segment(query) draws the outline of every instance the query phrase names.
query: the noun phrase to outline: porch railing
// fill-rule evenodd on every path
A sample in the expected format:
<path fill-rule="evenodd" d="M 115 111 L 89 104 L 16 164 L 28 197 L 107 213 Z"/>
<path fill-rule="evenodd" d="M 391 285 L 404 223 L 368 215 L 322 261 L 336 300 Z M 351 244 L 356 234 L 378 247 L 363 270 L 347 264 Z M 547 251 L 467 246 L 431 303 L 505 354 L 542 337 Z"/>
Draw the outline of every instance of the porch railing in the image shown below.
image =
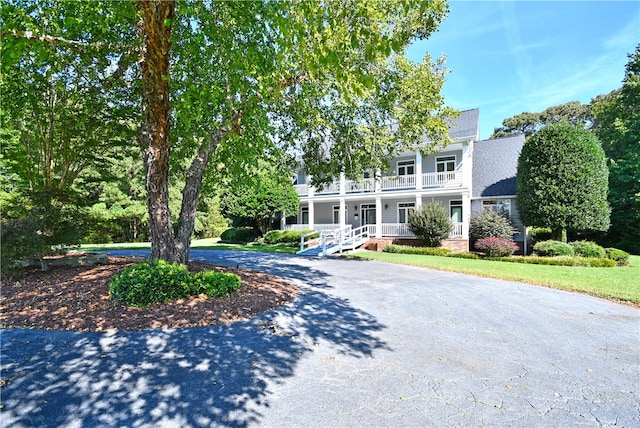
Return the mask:
<path fill-rule="evenodd" d="M 383 223 L 381 226 L 381 237 L 393 237 L 416 238 L 409 228 L 408 223 Z M 463 228 L 462 223 L 454 222 L 453 224 L 453 228 L 449 235 L 449 238 L 461 238 L 463 235 L 462 230 Z M 369 230 L 370 236 L 377 236 L 377 226 L 372 224 L 373 225 L 369 225 Z"/>
<path fill-rule="evenodd" d="M 377 190 L 375 180 L 371 179 L 365 179 L 361 181 L 345 180 L 344 184 L 345 188 L 344 193 L 359 193 L 374 192 L 378 190 L 386 191 L 416 189 L 416 180 L 418 176 L 421 181 L 421 189 L 430 189 L 460 187 L 463 182 L 463 175 L 461 170 L 457 171 L 429 173 L 422 174 L 419 176 L 414 175 L 396 176 L 387 176 L 379 178 L 379 187 Z M 319 195 L 328 194 L 337 194 L 341 193 L 340 181 L 337 181 L 326 185 L 323 188 L 315 189 L 314 193 Z M 301 196 L 309 195 L 310 186 L 306 184 L 295 185 L 296 192 Z"/>

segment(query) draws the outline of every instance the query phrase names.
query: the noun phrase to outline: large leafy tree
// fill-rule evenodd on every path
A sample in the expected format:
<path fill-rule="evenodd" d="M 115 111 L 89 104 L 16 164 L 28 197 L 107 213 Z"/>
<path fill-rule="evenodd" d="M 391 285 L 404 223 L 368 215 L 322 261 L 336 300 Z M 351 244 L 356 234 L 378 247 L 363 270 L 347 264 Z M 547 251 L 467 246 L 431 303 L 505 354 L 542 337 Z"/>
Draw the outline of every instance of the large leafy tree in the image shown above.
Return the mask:
<path fill-rule="evenodd" d="M 602 143 L 609 165 L 609 201 L 612 207 L 611 218 L 611 227 L 607 236 L 612 244 L 636 254 L 640 254 L 640 45 L 638 45 L 634 53 L 630 54 L 622 88 L 602 97 L 596 98 L 593 108 L 595 118 L 594 131 Z"/>
<path fill-rule="evenodd" d="M 221 192 L 220 207 L 223 215 L 234 220 L 247 220 L 256 225 L 263 236 L 269 229 L 276 213 L 284 212 L 290 215 L 299 212 L 299 198 L 292 183 L 291 176 L 275 165 L 262 162 L 260 166 L 254 173 L 228 183 Z"/>
<path fill-rule="evenodd" d="M 527 138 L 543 127 L 550 124 L 566 121 L 576 126 L 591 127 L 593 120 L 590 104 L 583 104 L 578 101 L 571 101 L 566 103 L 552 106 L 541 112 L 524 112 L 503 120 L 501 127 L 495 128 L 493 133 L 490 138 L 499 138 L 522 134 Z"/>
<path fill-rule="evenodd" d="M 551 228 L 555 239 L 562 239 L 566 231 L 603 231 L 608 229 L 610 210 L 607 200 L 608 172 L 604 152 L 597 138 L 587 130 L 564 122 L 560 122 L 541 129 L 525 142 L 518 161 L 517 174 L 517 199 L 518 209 L 523 223 L 529 226 L 547 227 Z"/>
<path fill-rule="evenodd" d="M 60 28 L 25 27 L 31 16 L 49 16 L 49 9 L 36 7 L 34 2 L 9 2 L 12 15 L 2 34 L 10 40 L 10 57 L 25 39 L 33 43 L 81 46 L 89 63 L 98 57 L 94 48 L 110 48 L 113 67 L 120 76 L 140 76 L 142 115 L 137 135 L 145 166 L 152 257 L 187 262 L 203 180 L 207 171 L 239 172 L 269 151 L 296 146 L 305 153 L 305 164 L 318 180 L 328 180 L 337 173 L 357 174 L 364 159 L 375 166 L 392 151 L 392 145 L 401 150 L 414 147 L 426 135 L 433 146 L 446 141 L 446 120 L 454 111 L 445 107 L 440 93 L 445 69 L 428 57 L 420 64 L 413 64 L 401 58 L 410 41 L 429 37 L 446 15 L 448 9 L 445 1 L 404 0 L 300 2 L 187 2 L 142 0 L 135 2 L 136 11 L 131 10 L 131 3 L 78 3 L 72 16 L 66 9 L 58 13 L 65 18 Z M 189 162 L 183 173 L 184 184 L 180 213 L 175 224 L 171 219 L 169 188 L 170 168 L 184 165 L 185 158 Z M 126 68 L 131 51 L 138 55 L 135 67 Z M 74 20 L 90 20 L 93 24 L 79 26 Z M 84 28 L 84 32 L 67 32 L 67 27 Z"/>

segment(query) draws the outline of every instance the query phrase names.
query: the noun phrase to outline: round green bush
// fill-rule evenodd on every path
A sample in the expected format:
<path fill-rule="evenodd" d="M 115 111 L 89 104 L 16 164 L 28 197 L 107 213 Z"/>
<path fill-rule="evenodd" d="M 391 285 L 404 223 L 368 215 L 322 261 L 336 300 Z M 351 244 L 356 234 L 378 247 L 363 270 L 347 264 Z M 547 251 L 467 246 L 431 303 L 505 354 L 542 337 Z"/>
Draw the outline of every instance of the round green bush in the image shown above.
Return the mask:
<path fill-rule="evenodd" d="M 145 307 L 152 303 L 169 301 L 200 294 L 218 297 L 229 294 L 238 289 L 240 282 L 240 276 L 228 273 L 208 271 L 191 274 L 186 266 L 161 260 L 142 262 L 127 268 L 121 273 L 112 278 L 109 293 L 114 300 L 122 301 L 132 306 L 141 306 Z"/>
<path fill-rule="evenodd" d="M 253 241 L 258 237 L 257 232 L 253 228 L 249 227 L 240 227 L 236 228 L 230 228 L 221 233 L 221 242 L 225 243 L 238 244 L 245 244 Z"/>
<path fill-rule="evenodd" d="M 558 241 L 550 240 L 538 242 L 534 246 L 534 252 L 541 256 L 553 256 L 551 257 L 560 256 L 574 256 L 574 249 L 568 244 Z"/>
<path fill-rule="evenodd" d="M 493 237 L 507 239 L 511 239 L 515 232 L 509 220 L 497 212 L 491 210 L 487 210 L 482 212 L 472 214 L 470 220 L 469 230 L 472 237 L 478 239 Z"/>
<path fill-rule="evenodd" d="M 618 266 L 623 266 L 627 265 L 629 260 L 630 254 L 622 250 L 615 248 L 608 248 L 604 251 L 606 251 L 606 258 L 613 260 L 617 263 Z"/>
<path fill-rule="evenodd" d="M 529 232 L 528 236 L 534 243 L 548 240 L 552 240 L 553 234 L 550 228 L 534 227 Z"/>
<path fill-rule="evenodd" d="M 590 241 L 583 240 L 581 241 L 576 241 L 569 244 L 573 247 L 575 255 L 579 255 L 583 257 L 604 258 L 606 257 L 606 253 L 605 249 L 594 242 Z"/>

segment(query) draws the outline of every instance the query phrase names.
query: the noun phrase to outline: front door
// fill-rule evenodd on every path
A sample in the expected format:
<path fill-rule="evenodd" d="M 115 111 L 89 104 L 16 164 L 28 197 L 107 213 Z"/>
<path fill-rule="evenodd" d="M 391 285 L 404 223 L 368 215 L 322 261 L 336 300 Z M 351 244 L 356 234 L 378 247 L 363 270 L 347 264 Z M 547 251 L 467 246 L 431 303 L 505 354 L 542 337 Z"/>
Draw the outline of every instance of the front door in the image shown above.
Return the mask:
<path fill-rule="evenodd" d="M 376 208 L 375 204 L 370 205 L 363 204 L 361 207 L 361 226 L 372 224 L 375 225 L 376 223 Z"/>

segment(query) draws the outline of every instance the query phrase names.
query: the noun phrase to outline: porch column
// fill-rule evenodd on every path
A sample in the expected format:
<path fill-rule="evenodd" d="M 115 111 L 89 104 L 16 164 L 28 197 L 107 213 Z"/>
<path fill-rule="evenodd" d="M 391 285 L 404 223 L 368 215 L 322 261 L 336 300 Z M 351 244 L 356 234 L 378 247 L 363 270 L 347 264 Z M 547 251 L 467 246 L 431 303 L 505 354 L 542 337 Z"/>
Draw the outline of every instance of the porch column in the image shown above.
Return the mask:
<path fill-rule="evenodd" d="M 280 230 L 284 230 L 286 226 L 286 212 L 283 210 L 282 212 L 281 210 L 280 228 Z"/>
<path fill-rule="evenodd" d="M 309 224 L 309 229 L 314 230 L 314 203 L 313 201 L 309 201 L 308 204 Z"/>
<path fill-rule="evenodd" d="M 315 189 L 311 184 L 312 177 L 310 174 L 307 178 L 308 192 L 308 197 L 310 198 L 314 196 Z"/>
<path fill-rule="evenodd" d="M 416 194 L 415 208 L 416 210 L 420 210 L 422 207 L 422 195 L 418 194 L 417 196 Z"/>
<path fill-rule="evenodd" d="M 462 239 L 469 239 L 469 230 L 471 209 L 470 194 L 466 193 L 462 195 Z"/>
<path fill-rule="evenodd" d="M 343 172 L 341 172 L 339 178 L 339 194 L 341 195 L 345 195 L 346 193 L 346 184 L 345 173 Z"/>
<path fill-rule="evenodd" d="M 382 209 L 381 196 L 380 198 L 379 196 L 375 198 L 376 210 L 376 230 L 375 237 L 378 238 L 382 237 Z"/>
<path fill-rule="evenodd" d="M 339 203 L 340 203 L 339 210 L 339 224 L 341 229 L 343 229 L 346 225 L 345 211 L 346 207 L 345 199 L 344 198 L 340 198 Z"/>
<path fill-rule="evenodd" d="M 415 173 L 416 175 L 416 190 L 421 190 L 422 188 L 422 156 L 419 150 L 416 153 Z"/>
<path fill-rule="evenodd" d="M 373 181 L 374 179 L 374 192 L 376 192 L 376 193 L 381 191 L 382 183 L 382 176 L 380 168 L 377 168 L 374 174 Z"/>

